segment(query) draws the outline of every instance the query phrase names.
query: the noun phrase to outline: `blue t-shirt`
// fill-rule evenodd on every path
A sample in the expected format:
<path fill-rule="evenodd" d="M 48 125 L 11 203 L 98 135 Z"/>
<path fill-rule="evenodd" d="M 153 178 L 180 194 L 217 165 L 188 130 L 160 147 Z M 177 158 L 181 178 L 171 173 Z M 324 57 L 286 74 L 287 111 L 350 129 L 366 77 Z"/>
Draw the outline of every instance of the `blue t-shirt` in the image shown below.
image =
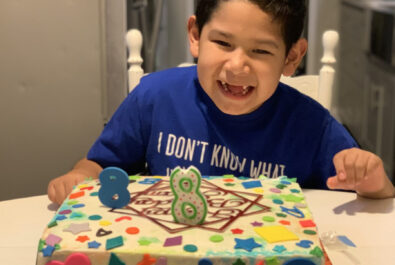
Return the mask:
<path fill-rule="evenodd" d="M 142 79 L 139 85 L 131 92 L 118 109 L 88 153 L 87 158 L 96 162 L 103 167 L 116 166 L 123 168 L 130 174 L 141 172 L 147 164 L 150 175 L 168 175 L 175 166 L 187 167 L 193 165 L 199 169 L 203 175 L 217 176 L 227 174 L 256 178 L 261 175 L 273 178 L 284 175 L 293 178 L 297 178 L 300 185 L 305 188 L 326 188 L 326 179 L 335 174 L 334 166 L 332 160 L 334 155 L 341 150 L 357 146 L 352 137 L 320 104 L 290 87 L 280 83 L 275 92 L 263 105 L 251 113 L 242 115 L 226 115 L 218 109 L 202 88 L 198 80 L 196 66 L 191 67 L 175 68 L 150 74 Z"/>

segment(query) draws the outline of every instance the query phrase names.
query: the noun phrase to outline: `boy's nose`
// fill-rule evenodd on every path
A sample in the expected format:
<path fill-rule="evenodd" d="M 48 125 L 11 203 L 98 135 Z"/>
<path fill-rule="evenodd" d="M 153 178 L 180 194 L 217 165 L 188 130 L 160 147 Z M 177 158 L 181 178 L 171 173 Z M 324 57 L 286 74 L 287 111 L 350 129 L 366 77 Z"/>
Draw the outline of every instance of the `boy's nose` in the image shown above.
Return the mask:
<path fill-rule="evenodd" d="M 225 64 L 225 68 L 226 70 L 234 75 L 244 75 L 249 73 L 250 71 L 250 67 L 248 63 L 248 57 L 245 53 L 245 52 L 239 49 L 238 49 L 233 51 L 233 52 L 229 54 L 229 57 Z"/>

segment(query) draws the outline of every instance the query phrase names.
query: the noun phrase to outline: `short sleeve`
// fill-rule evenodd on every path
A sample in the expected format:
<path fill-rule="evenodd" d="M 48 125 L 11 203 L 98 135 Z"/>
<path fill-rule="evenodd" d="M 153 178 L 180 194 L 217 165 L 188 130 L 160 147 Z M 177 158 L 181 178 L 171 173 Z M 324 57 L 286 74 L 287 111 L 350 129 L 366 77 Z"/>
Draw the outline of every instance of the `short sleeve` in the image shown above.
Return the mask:
<path fill-rule="evenodd" d="M 115 166 L 123 168 L 130 174 L 134 174 L 140 172 L 144 169 L 145 161 L 145 145 L 143 137 L 143 127 L 141 117 L 142 110 L 141 101 L 141 93 L 139 93 L 139 87 L 136 87 L 127 97 L 116 111 L 108 123 L 103 130 L 101 134 L 89 151 L 87 155 L 88 159 L 96 162 L 104 168 L 110 166 Z"/>
<path fill-rule="evenodd" d="M 357 143 L 343 125 L 342 125 L 335 119 L 331 116 L 328 116 L 327 121 L 325 124 L 322 135 L 320 144 L 314 159 L 313 168 L 313 175 L 309 180 L 305 188 L 309 188 L 328 189 L 326 183 L 328 178 L 335 175 L 335 168 L 333 162 L 333 157 L 339 152 L 345 149 L 353 148 L 354 147 L 358 147 Z"/>

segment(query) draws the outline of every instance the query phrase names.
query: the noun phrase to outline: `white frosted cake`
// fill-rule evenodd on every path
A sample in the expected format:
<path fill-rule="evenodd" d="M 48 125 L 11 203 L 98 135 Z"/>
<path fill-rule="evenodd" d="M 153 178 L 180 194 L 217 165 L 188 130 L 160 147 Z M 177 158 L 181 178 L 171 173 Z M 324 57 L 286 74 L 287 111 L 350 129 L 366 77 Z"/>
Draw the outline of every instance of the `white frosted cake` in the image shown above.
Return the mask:
<path fill-rule="evenodd" d="M 37 265 L 125 265 L 181 265 L 192 264 L 207 265 L 214 264 L 257 265 L 317 265 L 324 264 L 325 260 L 314 221 L 312 215 L 307 206 L 302 190 L 294 180 L 283 177 L 276 179 L 242 179 L 231 176 L 211 177 L 203 177 L 199 190 L 206 201 L 206 213 L 204 221 L 195 225 L 176 222 L 172 210 L 172 203 L 176 200 L 170 184 L 170 177 L 144 177 L 132 176 L 127 187 L 130 194 L 130 199 L 127 205 L 118 209 L 112 209 L 102 204 L 98 197 L 100 186 L 99 180 L 90 180 L 76 186 L 49 223 L 40 240 L 37 258 Z"/>

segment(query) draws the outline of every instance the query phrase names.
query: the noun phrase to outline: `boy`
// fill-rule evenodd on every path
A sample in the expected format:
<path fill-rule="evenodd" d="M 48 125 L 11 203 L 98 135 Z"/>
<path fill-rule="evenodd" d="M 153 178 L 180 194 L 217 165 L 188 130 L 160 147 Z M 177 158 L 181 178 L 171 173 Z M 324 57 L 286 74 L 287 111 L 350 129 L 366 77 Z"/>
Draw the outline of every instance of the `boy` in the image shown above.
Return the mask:
<path fill-rule="evenodd" d="M 146 162 L 151 175 L 166 175 L 176 166 L 196 166 L 203 175 L 215 175 L 232 174 L 239 176 L 257 177 L 262 174 L 272 178 L 282 175 L 296 177 L 303 188 L 323 188 L 354 190 L 360 195 L 373 198 L 394 197 L 394 188 L 385 173 L 381 159 L 369 152 L 358 149 L 356 143 L 346 131 L 329 113 L 316 102 L 286 85 L 279 83 L 280 75 L 292 75 L 307 50 L 307 41 L 300 38 L 304 22 L 306 8 L 303 0 L 200 0 L 197 5 L 196 16 L 189 17 L 188 32 L 191 54 L 198 59 L 197 67 L 177 68 L 155 73 L 145 77 L 121 105 L 89 152 L 86 159 L 81 160 L 69 173 L 51 181 L 48 188 L 48 195 L 51 200 L 60 204 L 71 190 L 72 186 L 88 177 L 97 177 L 104 166 L 119 166 L 131 174 L 143 171 Z"/>

